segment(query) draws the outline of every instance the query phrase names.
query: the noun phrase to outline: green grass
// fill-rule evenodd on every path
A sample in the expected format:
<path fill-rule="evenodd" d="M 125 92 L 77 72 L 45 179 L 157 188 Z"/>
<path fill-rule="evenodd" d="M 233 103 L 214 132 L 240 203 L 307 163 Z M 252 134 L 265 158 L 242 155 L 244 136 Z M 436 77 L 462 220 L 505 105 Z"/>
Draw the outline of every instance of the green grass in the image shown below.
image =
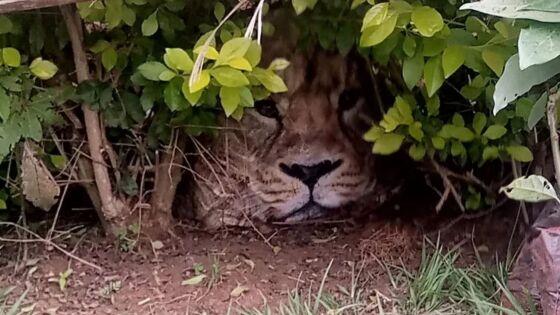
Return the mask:
<path fill-rule="evenodd" d="M 417 271 L 410 271 L 405 268 L 394 266 L 385 268 L 394 287 L 400 289 L 400 298 L 385 304 L 381 303 L 378 294 L 376 299 L 369 293 L 367 297 L 364 292 L 373 292 L 366 282 L 359 280 L 361 272 L 352 269 L 352 278 L 349 287 L 338 286 L 339 293 L 336 298 L 324 289 L 324 283 L 327 278 L 331 263 L 327 268 L 320 285 L 314 293 L 310 289 L 306 292 L 296 288 L 289 293 L 287 299 L 274 308 L 267 305 L 261 309 L 241 310 L 236 313 L 240 315 L 320 315 L 350 314 L 348 315 L 369 314 L 403 315 L 408 314 L 447 314 L 451 315 L 468 314 L 486 315 L 491 314 L 520 315 L 538 314 L 533 302 L 527 312 L 506 287 L 507 269 L 501 262 L 491 268 L 480 265 L 463 268 L 455 266 L 459 255 L 456 251 L 445 251 L 441 245 L 426 242 L 422 254 L 421 263 Z M 510 302 L 512 308 L 507 308 L 501 304 L 502 295 Z"/>
<path fill-rule="evenodd" d="M 19 313 L 22 304 L 27 294 L 27 290 L 19 296 L 15 302 L 11 306 L 7 305 L 9 296 L 16 287 L 9 287 L 4 289 L 0 289 L 0 315 L 15 315 Z"/>

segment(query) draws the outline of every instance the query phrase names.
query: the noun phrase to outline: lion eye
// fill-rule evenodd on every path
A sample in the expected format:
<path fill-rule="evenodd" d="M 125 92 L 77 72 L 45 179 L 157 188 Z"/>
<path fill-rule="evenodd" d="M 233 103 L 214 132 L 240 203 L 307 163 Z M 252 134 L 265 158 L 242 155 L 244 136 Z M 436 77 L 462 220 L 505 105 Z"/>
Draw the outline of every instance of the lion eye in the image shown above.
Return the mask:
<path fill-rule="evenodd" d="M 278 118 L 279 116 L 279 112 L 275 102 L 272 100 L 261 100 L 256 102 L 255 103 L 255 108 L 258 113 L 266 117 L 273 118 Z"/>
<path fill-rule="evenodd" d="M 340 94 L 339 99 L 339 110 L 344 111 L 348 110 L 354 107 L 356 104 L 359 98 L 359 91 L 356 89 L 346 89 Z"/>

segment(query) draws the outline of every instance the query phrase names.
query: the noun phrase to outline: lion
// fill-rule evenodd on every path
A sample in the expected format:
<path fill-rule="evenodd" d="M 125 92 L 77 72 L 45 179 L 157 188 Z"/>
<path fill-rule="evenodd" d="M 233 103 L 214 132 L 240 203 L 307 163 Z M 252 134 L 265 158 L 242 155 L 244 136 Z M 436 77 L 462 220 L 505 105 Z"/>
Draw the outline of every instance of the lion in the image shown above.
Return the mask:
<path fill-rule="evenodd" d="M 375 159 L 370 146 L 361 138 L 372 124 L 375 109 L 374 92 L 370 68 L 363 58 L 354 52 L 345 56 L 316 47 L 305 50 L 297 50 L 293 41 L 280 40 L 276 35 L 272 40 L 263 42 L 263 64 L 267 64 L 277 57 L 287 58 L 291 63 L 281 74 L 289 91 L 256 102 L 254 108 L 246 109 L 240 123 L 229 119 L 223 119 L 217 138 L 208 146 L 197 145 L 200 157 L 194 168 L 196 182 L 193 195 L 195 215 L 210 229 L 226 226 L 248 226 L 254 221 L 296 223 L 334 214 L 339 210 L 348 207 L 373 209 L 387 199 L 387 192 L 376 185 L 378 181 L 375 175 Z M 288 30 L 292 38 L 297 30 Z"/>

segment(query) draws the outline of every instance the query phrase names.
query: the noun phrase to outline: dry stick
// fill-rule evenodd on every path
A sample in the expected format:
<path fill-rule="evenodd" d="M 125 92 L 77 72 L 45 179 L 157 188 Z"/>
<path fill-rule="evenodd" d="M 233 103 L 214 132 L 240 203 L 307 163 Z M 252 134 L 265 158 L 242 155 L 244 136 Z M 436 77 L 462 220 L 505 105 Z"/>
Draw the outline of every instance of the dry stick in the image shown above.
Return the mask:
<path fill-rule="evenodd" d="M 102 206 L 102 211 L 106 219 L 116 218 L 121 214 L 124 208 L 124 204 L 113 193 L 110 177 L 102 154 L 103 144 L 101 126 L 99 115 L 89 108 L 88 104 L 82 104 L 81 108 L 83 112 L 90 153 L 93 161 L 93 171 Z M 78 83 L 89 80 L 90 76 L 88 67 L 86 54 L 81 36 L 82 32 L 82 28 L 80 23 L 77 18 L 77 14 L 74 6 L 60 6 L 60 9 L 65 21 L 72 46 L 77 78 Z"/>
<path fill-rule="evenodd" d="M 51 240 L 54 230 L 58 221 L 59 215 L 65 198 L 66 194 L 71 182 L 69 179 L 65 184 L 64 187 L 62 195 L 59 201 L 59 202 L 52 225 L 47 234 L 46 238 L 47 240 Z M 73 176 L 75 169 L 80 158 L 80 151 L 79 151 L 82 145 L 80 145 L 80 146 L 72 158 L 73 159 L 75 159 L 73 163 L 72 164 L 70 171 L 70 178 Z"/>
<path fill-rule="evenodd" d="M 8 242 L 21 243 L 31 243 L 40 242 L 53 247 L 69 257 L 78 261 L 95 269 L 99 271 L 103 271 L 103 268 L 93 263 L 87 261 L 69 252 L 63 248 L 51 241 L 43 238 L 34 232 L 20 225 L 10 222 L 0 222 L 0 225 L 15 227 L 16 229 L 20 229 L 24 231 L 34 237 L 36 239 L 12 239 L 4 238 L 0 237 L 0 241 Z"/>
<path fill-rule="evenodd" d="M 437 162 L 432 158 L 431 157 L 431 161 L 436 171 L 440 176 L 446 189 L 450 189 L 451 193 L 456 201 L 457 204 L 462 212 L 465 212 L 465 209 L 461 201 L 461 198 L 450 179 L 448 178 L 447 174 Z"/>
<path fill-rule="evenodd" d="M 547 105 L 547 115 L 550 134 L 551 147 L 553 158 L 555 173 L 556 185 L 560 185 L 560 153 L 559 138 L 557 130 L 556 111 L 556 104 L 560 98 L 560 95 L 557 90 L 552 90 L 552 88 L 549 92 L 549 99 Z"/>

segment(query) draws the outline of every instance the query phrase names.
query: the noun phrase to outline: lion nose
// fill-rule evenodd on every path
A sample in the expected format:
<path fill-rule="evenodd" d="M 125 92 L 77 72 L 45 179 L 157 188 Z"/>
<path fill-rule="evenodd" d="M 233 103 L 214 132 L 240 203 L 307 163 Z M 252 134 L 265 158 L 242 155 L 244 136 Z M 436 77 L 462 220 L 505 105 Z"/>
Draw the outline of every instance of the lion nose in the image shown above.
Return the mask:
<path fill-rule="evenodd" d="M 287 165 L 283 163 L 280 163 L 280 169 L 286 174 L 290 176 L 298 179 L 311 188 L 315 185 L 320 178 L 326 175 L 331 172 L 337 168 L 342 164 L 342 160 L 337 160 L 333 162 L 329 160 L 326 160 L 319 163 L 310 166 L 306 165 L 296 164 Z"/>

